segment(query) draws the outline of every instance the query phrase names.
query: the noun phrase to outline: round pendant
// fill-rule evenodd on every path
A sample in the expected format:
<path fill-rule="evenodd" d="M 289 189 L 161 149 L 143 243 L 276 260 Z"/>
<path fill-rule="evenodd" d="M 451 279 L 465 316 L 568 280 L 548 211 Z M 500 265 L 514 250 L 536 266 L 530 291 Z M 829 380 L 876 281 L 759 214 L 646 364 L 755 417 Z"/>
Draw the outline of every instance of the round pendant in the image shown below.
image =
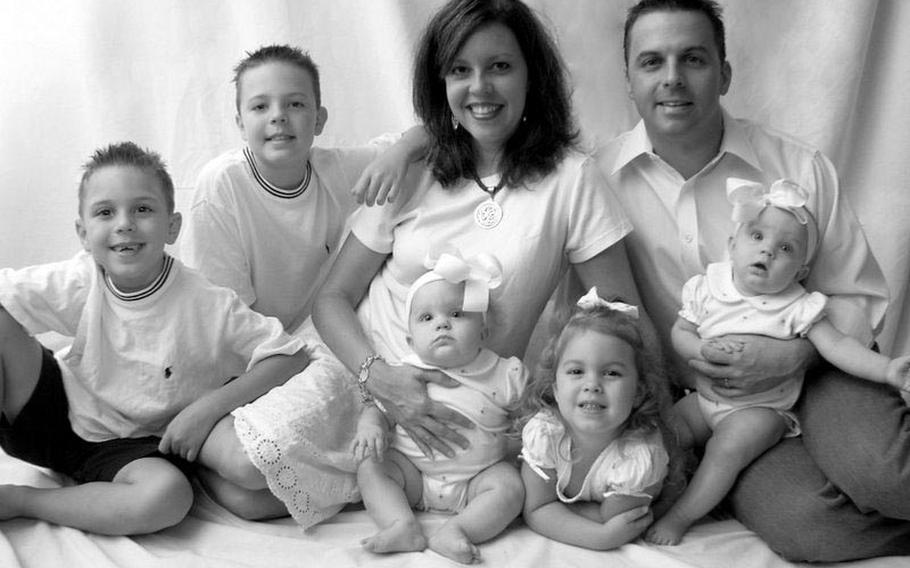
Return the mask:
<path fill-rule="evenodd" d="M 499 204 L 492 200 L 488 200 L 478 205 L 474 211 L 474 218 L 475 222 L 480 228 L 487 229 L 495 228 L 500 222 L 503 215 L 503 211 Z"/>

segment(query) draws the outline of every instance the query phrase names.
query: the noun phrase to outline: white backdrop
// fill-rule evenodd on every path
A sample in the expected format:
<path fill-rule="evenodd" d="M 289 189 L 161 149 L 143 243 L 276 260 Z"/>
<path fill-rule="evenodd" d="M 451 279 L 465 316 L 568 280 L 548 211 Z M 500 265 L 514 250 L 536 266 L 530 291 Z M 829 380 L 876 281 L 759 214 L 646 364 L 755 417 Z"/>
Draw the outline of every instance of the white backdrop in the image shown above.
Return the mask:
<path fill-rule="evenodd" d="M 321 66 L 323 99 L 331 117 L 318 145 L 359 144 L 378 134 L 408 128 L 414 120 L 410 102 L 410 65 L 413 42 L 440 0 L 26 0 L 0 0 L 0 266 L 16 267 L 66 258 L 79 248 L 73 231 L 80 166 L 95 147 L 127 138 L 157 150 L 166 158 L 178 188 L 178 209 L 187 204 L 197 171 L 207 160 L 240 142 L 234 124 L 232 68 L 245 52 L 267 43 L 294 43 L 309 51 Z M 905 155 L 910 147 L 910 33 L 910 2 L 899 0 L 724 0 L 728 30 L 728 56 L 733 68 L 733 86 L 723 102 L 734 115 L 753 117 L 819 146 L 835 161 L 847 193 L 885 270 L 892 293 L 892 305 L 880 343 L 886 352 L 910 352 L 910 316 L 906 286 L 910 271 L 910 161 Z M 621 34 L 624 12 L 633 0 L 530 0 L 554 29 L 572 75 L 578 121 L 589 143 L 605 140 L 634 124 L 636 113 L 627 97 L 622 73 Z"/>

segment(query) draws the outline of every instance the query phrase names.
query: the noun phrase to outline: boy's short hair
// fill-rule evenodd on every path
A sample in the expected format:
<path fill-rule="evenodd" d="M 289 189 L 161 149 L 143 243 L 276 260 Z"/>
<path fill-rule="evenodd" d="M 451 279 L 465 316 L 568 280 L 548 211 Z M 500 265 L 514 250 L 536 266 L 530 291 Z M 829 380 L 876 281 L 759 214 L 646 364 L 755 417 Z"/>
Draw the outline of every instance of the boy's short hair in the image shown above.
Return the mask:
<path fill-rule="evenodd" d="M 711 24 L 720 61 L 722 64 L 726 60 L 725 29 L 722 17 L 722 9 L 716 1 L 712 0 L 641 0 L 628 10 L 624 26 L 623 43 L 624 61 L 628 66 L 629 58 L 630 31 L 637 20 L 642 16 L 649 13 L 668 11 L 683 11 L 698 12 L 704 14 Z"/>
<path fill-rule="evenodd" d="M 112 166 L 124 166 L 133 167 L 153 175 L 160 183 L 167 208 L 169 213 L 173 213 L 175 208 L 174 185 L 164 162 L 158 153 L 142 148 L 130 141 L 126 141 L 109 145 L 95 150 L 91 157 L 83 166 L 83 173 L 78 190 L 79 202 L 79 210 L 81 214 L 84 200 L 85 186 L 92 175 L 102 168 Z"/>
<path fill-rule="evenodd" d="M 240 109 L 240 80 L 246 71 L 263 64 L 271 62 L 284 62 L 295 66 L 309 73 L 312 78 L 316 103 L 317 107 L 321 107 L 321 93 L 319 72 L 317 66 L 309 54 L 296 47 L 284 44 L 272 44 L 274 45 L 263 46 L 252 52 L 246 52 L 246 56 L 235 66 L 233 80 L 236 92 L 235 100 L 238 113 Z"/>

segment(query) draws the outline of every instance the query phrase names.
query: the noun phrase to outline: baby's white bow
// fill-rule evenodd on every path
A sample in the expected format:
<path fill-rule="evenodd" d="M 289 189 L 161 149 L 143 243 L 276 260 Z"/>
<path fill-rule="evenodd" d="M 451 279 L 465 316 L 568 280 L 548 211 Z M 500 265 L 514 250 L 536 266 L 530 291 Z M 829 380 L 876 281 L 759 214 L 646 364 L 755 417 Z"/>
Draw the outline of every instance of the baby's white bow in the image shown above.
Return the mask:
<path fill-rule="evenodd" d="M 737 178 L 727 178 L 727 193 L 728 199 L 733 205 L 732 220 L 738 223 L 743 223 L 756 219 L 764 208 L 770 205 L 787 210 L 794 214 L 799 222 L 804 225 L 808 224 L 809 218 L 808 212 L 805 207 L 808 199 L 808 192 L 795 182 L 785 179 L 780 179 L 774 182 L 769 186 L 756 182 Z"/>
<path fill-rule="evenodd" d="M 592 310 L 601 307 L 627 315 L 633 319 L 639 319 L 638 307 L 621 302 L 610 302 L 602 298 L 598 295 L 596 287 L 593 287 L 576 302 L 577 306 L 583 310 Z"/>
<path fill-rule="evenodd" d="M 489 291 L 498 287 L 502 282 L 502 267 L 500 263 L 492 254 L 482 253 L 465 259 L 458 250 L 453 250 L 448 252 L 444 252 L 434 259 L 428 257 L 425 262 L 426 267 L 450 283 L 456 283 L 465 282 L 465 287 L 463 309 L 470 312 L 486 312 L 489 304 Z"/>

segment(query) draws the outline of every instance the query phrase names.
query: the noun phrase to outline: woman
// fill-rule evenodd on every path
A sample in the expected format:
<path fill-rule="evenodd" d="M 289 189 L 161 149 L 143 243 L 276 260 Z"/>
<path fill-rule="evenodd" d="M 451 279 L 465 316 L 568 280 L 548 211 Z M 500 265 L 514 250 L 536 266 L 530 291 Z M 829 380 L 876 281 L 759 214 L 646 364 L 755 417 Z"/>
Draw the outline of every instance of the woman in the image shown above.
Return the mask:
<path fill-rule="evenodd" d="M 523 355 L 536 322 L 553 290 L 570 264 L 586 290 L 595 285 L 606 295 L 620 296 L 632 303 L 639 303 L 621 238 L 632 228 L 593 162 L 578 152 L 563 64 L 551 38 L 529 8 L 517 0 L 452 0 L 433 17 L 419 45 L 414 71 L 413 100 L 430 139 L 424 167 L 413 167 L 405 183 L 413 184 L 410 197 L 380 208 L 363 208 L 355 214 L 351 231 L 314 307 L 314 319 L 323 339 L 345 365 L 359 377 L 366 397 L 373 396 L 411 435 L 422 449 L 452 455 L 452 444 L 464 444 L 464 438 L 452 427 L 467 425 L 467 420 L 426 397 L 425 381 L 445 383 L 443 376 L 408 366 L 393 366 L 407 353 L 405 296 L 410 283 L 425 271 L 424 257 L 447 245 L 454 245 L 467 256 L 483 252 L 494 254 L 503 265 L 503 284 L 490 295 L 493 312 L 488 347 L 501 356 Z"/>

